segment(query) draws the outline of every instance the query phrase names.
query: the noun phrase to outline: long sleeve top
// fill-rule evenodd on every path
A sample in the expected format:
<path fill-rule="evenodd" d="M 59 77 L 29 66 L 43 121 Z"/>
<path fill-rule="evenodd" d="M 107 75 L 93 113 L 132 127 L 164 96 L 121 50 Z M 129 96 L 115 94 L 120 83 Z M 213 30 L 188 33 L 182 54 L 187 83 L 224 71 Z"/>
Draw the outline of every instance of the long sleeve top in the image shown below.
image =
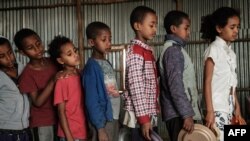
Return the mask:
<path fill-rule="evenodd" d="M 198 94 L 196 84 L 195 76 L 194 67 L 189 56 L 184 49 L 185 43 L 184 41 L 177 37 L 172 35 L 168 35 L 167 40 L 164 46 L 165 50 L 162 52 L 161 56 L 158 61 L 158 65 L 161 64 L 159 67 L 160 71 L 160 85 L 161 91 L 160 98 L 163 120 L 166 121 L 173 118 L 178 117 L 186 118 L 187 117 L 192 117 L 194 116 L 196 120 L 200 120 L 201 118 L 200 112 L 198 108 Z"/>
<path fill-rule="evenodd" d="M 152 115 L 156 115 L 157 113 L 158 86 L 157 81 L 157 75 L 155 61 L 151 47 L 144 43 L 138 40 L 134 39 L 133 41 L 132 39 L 132 44 L 128 50 L 126 57 L 126 65 L 125 86 L 127 91 L 126 91 L 124 95 L 125 103 L 125 110 L 134 112 L 136 117 L 139 124 L 143 124 L 150 121 L 150 116 Z"/>

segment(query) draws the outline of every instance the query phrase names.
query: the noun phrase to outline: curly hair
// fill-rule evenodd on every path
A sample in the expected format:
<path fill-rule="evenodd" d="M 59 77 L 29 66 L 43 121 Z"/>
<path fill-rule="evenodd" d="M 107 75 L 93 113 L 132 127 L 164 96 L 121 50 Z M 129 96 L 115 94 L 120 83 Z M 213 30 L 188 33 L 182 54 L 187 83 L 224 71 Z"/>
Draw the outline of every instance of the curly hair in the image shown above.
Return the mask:
<path fill-rule="evenodd" d="M 222 28 L 226 26 L 228 22 L 228 19 L 232 17 L 237 16 L 239 19 L 240 17 L 240 12 L 233 8 L 229 7 L 222 7 L 220 8 L 219 8 L 211 14 L 204 17 L 202 17 L 201 27 L 200 31 L 202 34 L 201 38 L 202 38 L 211 42 L 215 40 L 215 38 L 218 34 L 217 29 L 216 31 L 216 26 L 222 27 Z"/>
<path fill-rule="evenodd" d="M 54 38 L 48 46 L 49 46 L 48 52 L 52 61 L 55 63 L 60 70 L 64 67 L 63 66 L 57 62 L 57 58 L 60 58 L 61 51 L 61 47 L 66 44 L 68 43 L 72 43 L 72 41 L 68 38 L 64 36 L 58 35 L 59 36 L 55 36 Z"/>

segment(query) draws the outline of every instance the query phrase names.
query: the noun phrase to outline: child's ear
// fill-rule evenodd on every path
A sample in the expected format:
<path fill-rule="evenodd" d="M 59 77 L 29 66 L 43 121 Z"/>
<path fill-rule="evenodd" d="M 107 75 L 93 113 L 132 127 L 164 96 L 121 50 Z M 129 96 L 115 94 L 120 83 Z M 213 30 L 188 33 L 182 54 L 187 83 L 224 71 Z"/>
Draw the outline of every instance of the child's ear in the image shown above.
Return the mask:
<path fill-rule="evenodd" d="M 57 61 L 58 63 L 63 65 L 64 63 L 62 59 L 63 58 L 57 58 Z"/>
<path fill-rule="evenodd" d="M 135 30 L 140 30 L 141 25 L 140 27 L 141 24 L 138 22 L 135 22 L 133 26 Z"/>
<path fill-rule="evenodd" d="M 216 28 L 216 30 L 220 35 L 221 31 L 221 27 L 217 25 Z"/>
<path fill-rule="evenodd" d="M 88 39 L 88 41 L 87 39 L 88 43 L 91 47 L 95 46 L 94 41 L 93 39 Z"/>
<path fill-rule="evenodd" d="M 170 28 L 171 32 L 174 33 L 176 32 L 176 26 L 175 25 L 171 25 Z"/>

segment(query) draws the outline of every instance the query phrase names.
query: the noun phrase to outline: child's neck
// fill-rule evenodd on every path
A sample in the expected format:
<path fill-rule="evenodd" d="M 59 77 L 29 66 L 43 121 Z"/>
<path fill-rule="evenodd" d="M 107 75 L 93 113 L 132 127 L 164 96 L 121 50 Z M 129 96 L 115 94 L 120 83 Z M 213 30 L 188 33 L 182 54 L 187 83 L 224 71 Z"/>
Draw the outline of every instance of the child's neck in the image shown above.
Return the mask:
<path fill-rule="evenodd" d="M 105 55 L 102 53 L 96 52 L 98 51 L 93 51 L 92 56 L 93 58 L 98 59 L 104 60 L 105 59 Z"/>
<path fill-rule="evenodd" d="M 33 68 L 37 69 L 44 68 L 47 64 L 47 62 L 45 58 L 40 58 L 42 59 L 31 59 L 29 63 L 32 67 Z"/>
<path fill-rule="evenodd" d="M 63 71 L 69 74 L 73 74 L 77 75 L 79 72 L 76 67 L 69 66 L 65 66 L 63 69 Z"/>
<path fill-rule="evenodd" d="M 3 72 L 4 72 L 9 76 L 13 78 L 17 78 L 18 74 L 17 72 L 17 68 L 16 67 L 12 67 L 10 68 L 0 68 Z"/>
<path fill-rule="evenodd" d="M 225 40 L 223 37 L 219 36 L 220 38 L 226 42 L 227 46 L 230 46 L 231 45 L 231 41 Z"/>
<path fill-rule="evenodd" d="M 147 43 L 147 39 L 146 39 L 140 35 L 136 35 L 135 39 L 139 40 L 144 43 Z"/>

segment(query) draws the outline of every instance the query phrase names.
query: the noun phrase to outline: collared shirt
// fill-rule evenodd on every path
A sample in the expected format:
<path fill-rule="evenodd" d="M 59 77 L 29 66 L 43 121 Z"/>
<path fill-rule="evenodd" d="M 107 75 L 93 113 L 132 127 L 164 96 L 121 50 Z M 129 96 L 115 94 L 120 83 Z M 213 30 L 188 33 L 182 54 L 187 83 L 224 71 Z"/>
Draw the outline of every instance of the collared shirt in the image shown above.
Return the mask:
<path fill-rule="evenodd" d="M 158 91 L 157 78 L 155 60 L 152 51 L 151 47 L 144 43 L 138 40 L 134 39 L 133 41 L 132 39 L 132 44 L 128 49 L 126 57 L 126 65 L 125 86 L 127 91 L 123 94 L 125 101 L 125 110 L 135 112 L 135 115 L 139 124 L 144 124 L 142 123 L 150 122 L 150 116 L 152 115 L 156 115 L 157 113 L 157 105 Z"/>
<path fill-rule="evenodd" d="M 227 43 L 221 38 L 217 36 L 215 41 L 211 43 L 211 44 L 206 50 L 204 54 L 204 62 L 208 59 L 206 58 L 210 58 L 212 59 L 214 63 L 214 67 L 212 79 L 212 101 L 214 110 L 217 111 L 229 112 L 229 104 L 228 100 L 230 92 L 230 88 L 232 87 L 236 87 L 237 83 L 237 76 L 235 71 L 236 69 L 236 56 L 234 52 L 231 48 L 231 45 L 227 45 Z"/>

